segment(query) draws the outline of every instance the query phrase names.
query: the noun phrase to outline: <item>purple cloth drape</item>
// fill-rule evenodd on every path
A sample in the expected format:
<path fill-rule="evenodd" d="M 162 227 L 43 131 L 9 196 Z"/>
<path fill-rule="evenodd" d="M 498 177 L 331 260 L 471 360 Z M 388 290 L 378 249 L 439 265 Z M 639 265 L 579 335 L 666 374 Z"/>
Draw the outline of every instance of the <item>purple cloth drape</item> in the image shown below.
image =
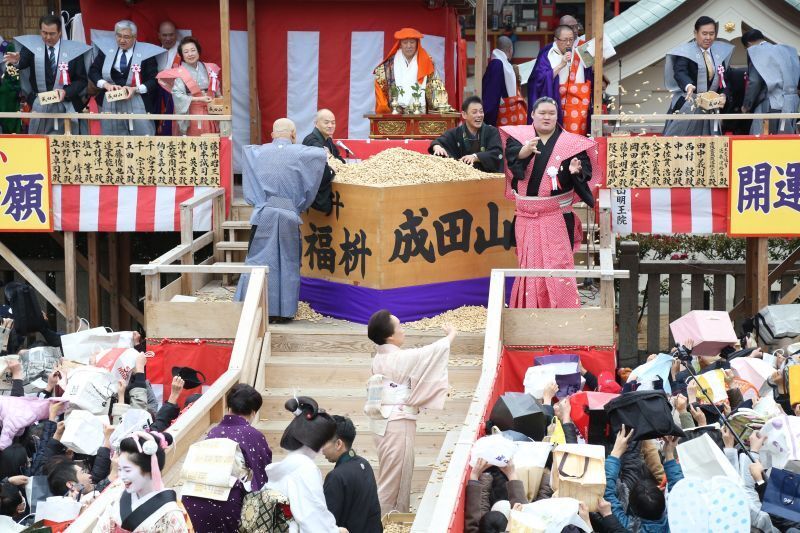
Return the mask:
<path fill-rule="evenodd" d="M 489 292 L 489 278 L 480 278 L 381 290 L 304 277 L 301 280 L 300 299 L 310 304 L 313 309 L 324 315 L 359 323 L 366 324 L 373 313 L 381 309 L 388 309 L 403 322 L 412 321 L 437 315 L 449 310 L 468 305 L 479 305 L 486 306 Z M 507 303 L 512 285 L 509 279 L 505 285 Z"/>
<path fill-rule="evenodd" d="M 497 124 L 500 100 L 509 96 L 506 89 L 504 71 L 502 62 L 497 59 L 492 59 L 488 65 L 482 81 L 482 97 L 484 113 L 484 122 L 496 127 Z"/>

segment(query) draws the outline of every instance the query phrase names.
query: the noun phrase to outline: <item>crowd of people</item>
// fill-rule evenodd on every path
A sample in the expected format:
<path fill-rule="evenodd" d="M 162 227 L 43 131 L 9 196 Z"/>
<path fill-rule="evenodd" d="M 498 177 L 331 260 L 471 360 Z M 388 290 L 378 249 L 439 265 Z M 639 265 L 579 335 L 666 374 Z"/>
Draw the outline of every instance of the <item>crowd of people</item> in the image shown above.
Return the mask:
<path fill-rule="evenodd" d="M 220 67 L 213 63 L 202 61 L 200 41 L 189 35 L 180 39 L 174 23 L 166 20 L 159 25 L 159 44 L 146 43 L 137 39 L 138 28 L 134 22 L 124 19 L 115 24 L 113 39 L 97 37 L 91 46 L 64 38 L 62 17 L 55 15 L 45 15 L 39 19 L 40 35 L 19 35 L 6 47 L 0 66 L 0 88 L 2 111 L 18 111 L 22 100 L 23 109 L 43 113 L 83 112 L 88 106 L 96 112 L 143 114 L 209 115 L 208 105 L 221 96 L 222 89 Z M 175 121 L 143 120 L 102 121 L 101 130 L 104 135 L 176 135 L 197 136 L 218 131 L 217 122 L 179 119 Z M 57 120 L 34 118 L 27 124 L 27 134 L 64 134 L 66 129 Z M 20 120 L 4 120 L 0 125 L 0 133 L 23 133 L 24 127 Z M 86 121 L 72 120 L 71 134 L 89 134 Z"/>
<path fill-rule="evenodd" d="M 800 408 L 800 397 L 789 393 L 790 381 L 788 369 L 797 364 L 800 342 L 771 352 L 758 348 L 750 336 L 736 344 L 714 351 L 714 355 L 692 355 L 691 339 L 668 354 L 652 354 L 645 364 L 633 369 L 618 369 L 617 379 L 599 379 L 578 363 L 583 391 L 568 394 L 555 381 L 537 389 L 525 385 L 525 393 L 534 398 L 535 407 L 514 414 L 518 417 L 541 410 L 545 427 L 515 426 L 492 411 L 499 422 L 487 419 L 486 435 L 473 446 L 472 466 L 466 491 L 465 532 L 501 532 L 531 523 L 536 515 L 543 531 L 595 531 L 600 532 L 737 531 L 786 532 L 800 529 L 800 514 L 791 506 L 797 490 L 794 484 L 796 423 Z M 535 440 L 546 445 L 534 462 L 525 446 Z M 565 472 L 565 462 L 571 454 L 579 457 L 578 468 Z M 551 500 L 546 519 L 537 502 Z M 570 484 L 579 483 L 577 491 Z"/>

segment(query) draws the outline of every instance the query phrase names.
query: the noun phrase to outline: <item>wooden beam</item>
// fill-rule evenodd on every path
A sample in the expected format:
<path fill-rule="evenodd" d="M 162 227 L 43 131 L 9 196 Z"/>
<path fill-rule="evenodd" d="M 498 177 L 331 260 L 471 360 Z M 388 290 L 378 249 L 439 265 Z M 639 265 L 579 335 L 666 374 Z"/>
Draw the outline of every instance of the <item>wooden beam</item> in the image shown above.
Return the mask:
<path fill-rule="evenodd" d="M 129 297 L 130 291 L 130 273 L 128 269 L 130 265 L 130 241 L 127 233 L 115 234 L 121 242 L 119 246 L 120 258 L 118 266 L 123 271 L 117 275 L 119 280 L 118 284 L 114 284 L 100 272 L 98 278 L 100 287 L 111 295 L 116 293 L 122 308 L 127 314 L 127 318 L 132 318 L 144 326 L 144 315 L 131 301 Z M 89 269 L 88 259 L 80 253 L 76 251 L 74 252 L 76 263 L 88 273 Z M 66 239 L 59 233 L 50 233 L 51 237 L 64 248 Z M 134 327 L 128 321 L 121 321 L 120 330 L 129 330 Z"/>
<path fill-rule="evenodd" d="M 214 252 L 214 258 L 216 262 L 220 262 L 224 261 L 224 251 L 217 249 L 216 244 L 224 240 L 224 231 L 223 224 L 225 220 L 225 205 L 224 196 L 217 196 L 212 201 L 212 225 Z"/>
<path fill-rule="evenodd" d="M 87 253 L 89 264 L 88 275 L 89 319 L 91 326 L 99 326 L 101 321 L 101 316 L 99 292 L 99 274 L 98 253 L 97 232 L 89 232 L 87 235 Z"/>
<path fill-rule="evenodd" d="M 120 330 L 120 308 L 119 285 L 118 254 L 118 241 L 116 232 L 112 232 L 108 234 L 108 272 L 112 289 L 109 292 L 110 314 L 110 323 L 112 328 L 116 331 Z"/>
<path fill-rule="evenodd" d="M 482 77 L 486 68 L 488 52 L 486 49 L 487 35 L 487 0 L 476 0 L 475 33 L 474 84 L 475 94 L 481 97 L 482 89 Z"/>
<path fill-rule="evenodd" d="M 778 303 L 782 305 L 785 304 L 789 304 L 793 303 L 796 299 L 800 298 L 800 283 L 797 284 L 791 289 L 780 299 Z"/>
<path fill-rule="evenodd" d="M 64 232 L 64 260 L 66 313 L 67 331 L 72 332 L 76 331 L 78 326 L 77 295 L 77 267 L 75 257 L 76 251 L 75 232 Z"/>
<path fill-rule="evenodd" d="M 229 0 L 220 0 L 219 5 L 220 26 L 221 46 L 223 100 L 226 108 L 226 113 L 231 113 L 231 66 L 230 43 L 230 17 Z"/>
<path fill-rule="evenodd" d="M 259 108 L 258 95 L 257 64 L 257 38 L 256 19 L 255 0 L 247 0 L 248 42 L 248 56 L 250 100 L 250 142 L 253 144 L 261 144 L 261 116 Z"/>
<path fill-rule="evenodd" d="M 40 294 L 63 316 L 68 318 L 67 307 L 63 301 L 47 286 L 47 284 L 4 244 L 0 241 L 0 254 L 31 286 L 35 290 Z"/>
<path fill-rule="evenodd" d="M 592 34 L 587 26 L 587 35 L 593 35 L 595 41 L 594 68 L 593 97 L 594 101 L 593 108 L 593 113 L 602 113 L 602 96 L 603 92 L 602 88 L 603 84 L 603 50 L 604 28 L 604 5 L 606 3 L 602 0 L 592 0 L 592 11 L 593 15 L 592 20 Z"/>
<path fill-rule="evenodd" d="M 759 237 L 757 238 L 747 238 L 746 261 L 746 283 L 745 304 L 744 309 L 747 316 L 752 316 L 769 303 L 769 283 L 768 260 L 768 242 L 767 238 Z"/>

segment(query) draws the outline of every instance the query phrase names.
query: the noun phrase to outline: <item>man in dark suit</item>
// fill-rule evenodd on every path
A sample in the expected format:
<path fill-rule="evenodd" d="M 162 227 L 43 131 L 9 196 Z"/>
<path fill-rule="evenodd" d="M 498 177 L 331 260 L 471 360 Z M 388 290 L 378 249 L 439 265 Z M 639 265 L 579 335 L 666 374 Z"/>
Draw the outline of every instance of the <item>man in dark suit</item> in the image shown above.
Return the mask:
<path fill-rule="evenodd" d="M 333 141 L 333 136 L 335 132 L 336 124 L 334 113 L 327 109 L 322 109 L 317 112 L 314 130 L 304 138 L 302 144 L 306 146 L 320 147 L 326 150 L 328 154 L 343 163 L 346 163 Z M 335 176 L 335 171 L 330 165 L 326 164 L 321 184 L 314 202 L 311 207 L 328 215 L 332 209 L 332 190 L 331 183 Z"/>
<path fill-rule="evenodd" d="M 167 53 L 164 49 L 155 45 L 137 41 L 137 27 L 132 21 L 122 20 L 115 25 L 115 43 L 95 43 L 96 57 L 89 71 L 89 78 L 100 90 L 96 100 L 104 112 L 145 114 L 154 111 L 154 98 L 159 90 L 156 76 L 158 72 L 158 57 Z M 103 134 L 110 135 L 155 135 L 155 122 L 148 120 L 120 121 L 107 121 L 102 122 Z M 106 92 L 118 90 L 125 87 L 127 94 L 127 99 L 109 102 L 105 98 Z"/>
<path fill-rule="evenodd" d="M 40 18 L 40 36 L 30 35 L 17 37 L 16 41 L 20 44 L 20 52 L 7 52 L 3 59 L 9 64 L 15 65 L 22 72 L 21 76 L 22 88 L 33 111 L 44 112 L 80 112 L 85 106 L 85 98 L 87 86 L 87 78 L 85 54 L 89 52 L 90 47 L 81 43 L 62 39 L 62 19 L 55 15 L 46 15 Z M 50 134 L 63 132 L 63 128 L 57 128 L 58 123 L 54 120 L 46 119 L 33 119 L 29 126 L 29 134 Z M 39 93 L 54 91 L 58 94 L 58 102 L 42 105 L 39 101 Z"/>
<path fill-rule="evenodd" d="M 325 477 L 323 488 L 328 509 L 336 518 L 336 525 L 351 532 L 370 533 L 380 533 L 383 529 L 381 523 L 381 513 L 374 473 L 368 461 L 355 454 L 351 447 L 356 436 L 355 426 L 349 418 L 333 415 L 333 419 L 336 423 L 336 432 L 333 438 L 320 450 L 329 462 L 335 463 L 334 469 Z"/>

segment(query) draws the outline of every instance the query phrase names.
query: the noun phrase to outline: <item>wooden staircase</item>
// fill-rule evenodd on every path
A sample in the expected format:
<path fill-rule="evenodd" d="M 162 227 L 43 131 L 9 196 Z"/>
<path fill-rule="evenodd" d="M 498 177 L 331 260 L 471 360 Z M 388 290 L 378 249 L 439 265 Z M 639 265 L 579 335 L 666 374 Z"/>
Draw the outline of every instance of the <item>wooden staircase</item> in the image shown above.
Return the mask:
<path fill-rule="evenodd" d="M 311 396 L 328 412 L 350 417 L 356 426 L 357 436 L 353 446 L 356 452 L 370 461 L 377 476 L 379 468 L 373 435 L 369 429 L 369 421 L 363 411 L 374 346 L 367 338 L 366 327 L 337 321 L 329 324 L 321 324 L 300 321 L 271 327 L 272 349 L 270 356 L 263 358 L 256 380 L 256 388 L 262 391 L 264 401 L 257 426 L 265 435 L 273 451 L 273 460 L 278 461 L 286 455 L 279 447 L 280 438 L 292 416 L 282 406 L 293 394 Z M 458 336 L 452 348 L 449 371 L 451 395 L 444 410 L 424 412 L 419 415 L 415 453 L 415 466 L 412 481 L 412 509 L 417 510 L 429 480 L 442 473 L 432 470 L 438 459 L 446 454 L 446 447 L 455 441 L 453 437 L 463 425 L 481 370 L 483 334 L 465 333 Z M 406 330 L 406 343 L 409 347 L 427 344 L 442 336 L 441 332 L 420 332 Z M 334 467 L 320 453 L 317 462 L 324 475 Z"/>

